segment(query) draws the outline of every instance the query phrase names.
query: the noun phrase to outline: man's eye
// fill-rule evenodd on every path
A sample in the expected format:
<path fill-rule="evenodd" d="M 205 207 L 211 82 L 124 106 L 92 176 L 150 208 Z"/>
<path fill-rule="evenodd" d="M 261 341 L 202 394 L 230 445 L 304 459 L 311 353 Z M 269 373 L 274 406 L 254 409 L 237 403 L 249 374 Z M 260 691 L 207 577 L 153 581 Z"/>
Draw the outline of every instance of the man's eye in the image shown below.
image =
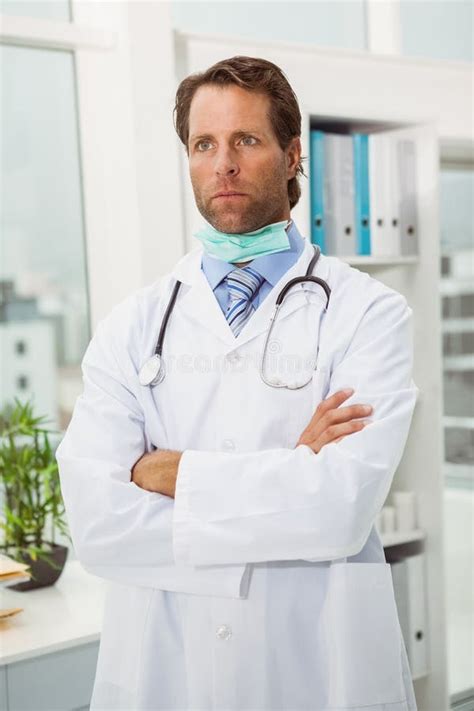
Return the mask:
<path fill-rule="evenodd" d="M 203 149 L 200 147 L 206 144 L 209 144 L 210 146 L 210 141 L 204 140 L 203 141 L 199 141 L 196 145 L 197 150 L 202 151 L 202 150 L 206 150 L 205 148 Z"/>
<path fill-rule="evenodd" d="M 242 139 L 242 141 L 246 141 L 250 139 L 251 141 L 255 141 L 255 143 L 257 139 L 256 139 L 252 136 L 244 136 Z M 252 144 L 246 144 L 249 145 L 254 145 Z"/>

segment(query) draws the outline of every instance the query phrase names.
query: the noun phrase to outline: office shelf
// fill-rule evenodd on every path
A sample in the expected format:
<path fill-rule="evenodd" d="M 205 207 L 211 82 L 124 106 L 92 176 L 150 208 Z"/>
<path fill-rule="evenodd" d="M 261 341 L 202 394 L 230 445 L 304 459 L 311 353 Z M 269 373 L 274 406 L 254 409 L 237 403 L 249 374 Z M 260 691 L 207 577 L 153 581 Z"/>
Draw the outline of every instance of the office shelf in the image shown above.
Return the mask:
<path fill-rule="evenodd" d="M 444 356 L 443 361 L 443 367 L 444 371 L 456 371 L 461 372 L 470 371 L 474 370 L 474 360 L 472 354 L 461 354 L 463 355 Z"/>
<path fill-rule="evenodd" d="M 415 264 L 419 263 L 419 256 L 415 255 L 411 256 L 365 256 L 361 255 L 345 256 L 341 256 L 337 255 L 339 259 L 348 263 L 351 265 L 366 266 L 391 266 Z"/>
<path fill-rule="evenodd" d="M 461 294 L 470 294 L 474 293 L 474 284 L 472 278 L 451 278 L 447 277 L 439 280 L 439 292 L 444 296 L 457 296 Z"/>
<path fill-rule="evenodd" d="M 474 429 L 474 417 L 468 416 L 455 416 L 443 415 L 443 423 L 444 427 L 454 427 L 458 428 Z"/>
<path fill-rule="evenodd" d="M 420 529 L 416 529 L 409 532 L 400 532 L 396 531 L 392 533 L 385 533 L 381 534 L 381 538 L 384 548 L 420 540 L 424 540 L 426 537 L 426 532 Z"/>
<path fill-rule="evenodd" d="M 474 331 L 474 318 L 470 317 L 446 317 L 442 323 L 442 329 L 443 333 L 463 333 L 470 332 Z"/>

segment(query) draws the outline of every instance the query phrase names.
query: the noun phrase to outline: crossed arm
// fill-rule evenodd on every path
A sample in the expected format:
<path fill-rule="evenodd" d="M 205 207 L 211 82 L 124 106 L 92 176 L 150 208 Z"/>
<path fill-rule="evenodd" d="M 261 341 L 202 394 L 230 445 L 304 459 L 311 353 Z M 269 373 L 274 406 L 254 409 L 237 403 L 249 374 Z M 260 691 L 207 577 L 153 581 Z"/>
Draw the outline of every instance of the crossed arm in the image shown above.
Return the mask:
<path fill-rule="evenodd" d="M 119 580 L 131 578 L 163 588 L 166 573 L 169 589 L 203 589 L 194 580 L 205 572 L 202 566 L 212 566 L 209 589 L 222 571 L 225 587 L 232 568 L 235 573 L 231 593 L 237 588 L 244 564 L 259 561 L 303 559 L 325 560 L 352 555 L 362 548 L 387 495 L 406 442 L 418 390 L 412 380 L 411 310 L 401 296 L 390 293 L 367 307 L 348 346 L 331 370 L 329 398 L 320 405 L 294 449 L 281 448 L 238 453 L 186 449 L 182 452 L 158 450 L 144 456 L 144 414 L 133 392 L 137 372 L 130 345 L 140 339 L 140 322 L 121 307 L 99 327 L 83 359 L 84 392 L 78 400 L 69 428 L 57 451 L 63 497 L 78 558 L 99 574 Z M 361 412 L 341 406 L 338 393 L 350 383 L 358 400 L 375 407 L 371 427 L 362 427 Z"/>
<path fill-rule="evenodd" d="M 146 475 L 140 480 L 141 464 L 135 461 L 137 480 L 144 485 L 174 497 L 173 522 L 173 551 L 176 562 L 183 565 L 236 564 L 262 561 L 304 559 L 322 561 L 357 554 L 364 545 L 387 495 L 406 443 L 418 390 L 412 379 L 412 312 L 402 296 L 387 291 L 367 307 L 346 349 L 332 364 L 328 399 L 320 404 L 295 447 L 236 453 L 187 449 L 182 452 L 151 452 Z M 374 415 L 370 426 L 364 427 L 360 419 L 364 414 L 357 405 L 338 407 L 349 397 L 340 391 L 351 384 L 359 402 L 373 406 Z M 331 445 L 343 439 L 337 447 Z"/>
<path fill-rule="evenodd" d="M 369 415 L 372 411 L 372 407 L 368 405 L 355 404 L 347 407 L 340 407 L 345 400 L 353 393 L 352 389 L 339 391 L 319 404 L 308 425 L 301 435 L 297 445 L 305 444 L 311 448 L 313 452 L 318 453 L 326 443 L 341 441 L 347 435 L 362 430 L 369 421 L 357 419 Z M 136 463 L 132 469 L 132 481 L 142 489 L 175 498 L 176 484 L 182 452 L 170 450 L 157 449 L 153 452 L 144 454 Z"/>

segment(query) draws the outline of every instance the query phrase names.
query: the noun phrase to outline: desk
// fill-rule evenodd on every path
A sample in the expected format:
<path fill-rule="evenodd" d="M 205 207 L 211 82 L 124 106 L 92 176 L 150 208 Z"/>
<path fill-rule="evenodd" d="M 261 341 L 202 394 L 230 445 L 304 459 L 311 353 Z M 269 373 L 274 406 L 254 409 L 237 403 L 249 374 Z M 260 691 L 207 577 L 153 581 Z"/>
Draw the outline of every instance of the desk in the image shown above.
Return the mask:
<path fill-rule="evenodd" d="M 105 594 L 105 581 L 86 572 L 77 561 L 70 561 L 54 586 L 24 592 L 14 591 L 8 588 L 0 588 L 0 604 L 1 608 L 22 607 L 23 611 L 0 622 L 0 708 L 9 711 L 69 711 L 73 709 L 88 708 L 95 675 Z"/>

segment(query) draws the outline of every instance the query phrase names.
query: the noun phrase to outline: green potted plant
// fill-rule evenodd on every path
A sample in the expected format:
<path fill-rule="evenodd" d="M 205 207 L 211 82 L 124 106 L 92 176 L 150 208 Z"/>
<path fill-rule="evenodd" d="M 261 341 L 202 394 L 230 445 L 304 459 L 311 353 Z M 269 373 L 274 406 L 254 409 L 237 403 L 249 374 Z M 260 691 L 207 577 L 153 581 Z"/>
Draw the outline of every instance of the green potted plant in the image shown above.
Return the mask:
<path fill-rule="evenodd" d="M 59 578 L 67 558 L 68 547 L 55 544 L 55 530 L 59 531 L 71 540 L 64 517 L 65 513 L 62 497 L 57 463 L 47 435 L 59 431 L 44 428 L 45 416 L 34 417 L 32 404 L 28 402 L 23 404 L 15 397 L 15 405 L 7 404 L 0 414 L 0 480 L 2 507 L 0 514 L 0 525 L 3 530 L 3 539 L 0 550 L 12 558 L 30 566 L 31 580 L 12 585 L 10 589 L 23 591 L 51 585 Z M 48 541 L 46 529 L 50 516 L 50 532 Z"/>

